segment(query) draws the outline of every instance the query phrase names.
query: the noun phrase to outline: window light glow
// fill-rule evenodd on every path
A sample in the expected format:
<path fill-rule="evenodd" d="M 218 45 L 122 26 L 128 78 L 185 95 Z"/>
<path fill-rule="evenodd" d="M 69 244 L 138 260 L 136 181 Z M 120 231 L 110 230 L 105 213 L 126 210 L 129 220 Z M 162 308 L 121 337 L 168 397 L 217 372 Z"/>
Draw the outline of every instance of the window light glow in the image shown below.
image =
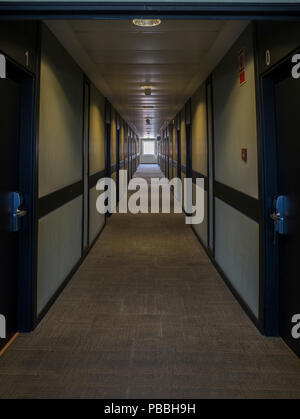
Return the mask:
<path fill-rule="evenodd" d="M 154 141 L 143 141 L 143 154 L 146 155 L 154 155 L 155 153 L 155 145 Z"/>

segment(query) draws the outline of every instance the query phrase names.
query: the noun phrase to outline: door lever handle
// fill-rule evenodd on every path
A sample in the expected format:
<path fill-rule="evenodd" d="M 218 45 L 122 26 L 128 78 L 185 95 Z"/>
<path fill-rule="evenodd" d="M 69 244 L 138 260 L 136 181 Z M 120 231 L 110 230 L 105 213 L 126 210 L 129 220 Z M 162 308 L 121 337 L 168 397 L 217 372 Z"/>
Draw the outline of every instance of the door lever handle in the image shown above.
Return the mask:
<path fill-rule="evenodd" d="M 281 219 L 280 213 L 277 213 L 275 212 L 270 214 L 270 218 L 274 221 L 280 221 Z"/>
<path fill-rule="evenodd" d="M 19 217 L 23 217 L 27 215 L 27 210 L 21 209 L 23 210 L 17 209 L 16 216 Z"/>
<path fill-rule="evenodd" d="M 274 201 L 275 206 L 274 210 L 270 215 L 270 217 L 274 223 L 274 233 L 278 233 L 279 234 L 284 235 L 288 234 L 288 220 L 286 216 L 287 211 L 286 208 L 286 197 L 282 196 L 278 196 Z"/>
<path fill-rule="evenodd" d="M 22 193 L 14 191 L 15 192 L 6 192 L 0 193 L 0 227 L 1 231 L 15 232 L 19 231 L 22 227 L 22 217 L 27 216 L 27 210 L 22 209 L 23 199 Z"/>

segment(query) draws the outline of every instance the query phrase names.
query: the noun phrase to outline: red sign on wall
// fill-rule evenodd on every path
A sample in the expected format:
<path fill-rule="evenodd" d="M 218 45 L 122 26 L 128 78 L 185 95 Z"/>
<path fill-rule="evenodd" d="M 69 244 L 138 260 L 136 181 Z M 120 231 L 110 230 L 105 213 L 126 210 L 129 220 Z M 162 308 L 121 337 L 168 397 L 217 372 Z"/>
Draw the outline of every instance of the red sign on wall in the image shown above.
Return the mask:
<path fill-rule="evenodd" d="M 244 84 L 246 82 L 245 71 L 245 50 L 243 47 L 238 53 L 239 71 L 239 81 L 240 85 Z"/>
<path fill-rule="evenodd" d="M 243 161 L 246 162 L 247 162 L 247 150 L 246 148 L 242 148 L 241 151 L 241 156 Z"/>

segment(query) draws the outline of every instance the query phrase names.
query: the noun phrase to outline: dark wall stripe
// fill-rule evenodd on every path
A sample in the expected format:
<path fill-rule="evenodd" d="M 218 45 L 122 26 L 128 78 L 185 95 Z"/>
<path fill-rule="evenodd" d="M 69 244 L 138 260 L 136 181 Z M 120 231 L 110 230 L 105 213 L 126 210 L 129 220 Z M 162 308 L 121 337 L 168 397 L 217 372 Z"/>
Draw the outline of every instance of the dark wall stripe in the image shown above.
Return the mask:
<path fill-rule="evenodd" d="M 102 170 L 92 175 L 90 175 L 89 180 L 89 189 L 93 188 L 96 184 L 98 180 L 104 177 L 106 177 L 106 171 L 104 170 Z"/>
<path fill-rule="evenodd" d="M 73 184 L 63 188 L 59 190 L 49 194 L 43 197 L 39 198 L 38 203 L 38 217 L 40 218 L 44 216 L 74 199 L 83 193 L 83 181 L 80 181 Z"/>
<path fill-rule="evenodd" d="M 204 188 L 206 192 L 208 189 L 208 177 L 205 175 L 201 173 L 194 170 L 192 170 L 192 179 L 193 183 L 196 183 L 196 178 L 204 178 Z"/>
<path fill-rule="evenodd" d="M 214 181 L 214 192 L 215 196 L 228 204 L 257 222 L 259 222 L 260 218 L 259 204 L 259 200 L 243 193 L 237 190 L 232 188 L 217 181 Z"/>

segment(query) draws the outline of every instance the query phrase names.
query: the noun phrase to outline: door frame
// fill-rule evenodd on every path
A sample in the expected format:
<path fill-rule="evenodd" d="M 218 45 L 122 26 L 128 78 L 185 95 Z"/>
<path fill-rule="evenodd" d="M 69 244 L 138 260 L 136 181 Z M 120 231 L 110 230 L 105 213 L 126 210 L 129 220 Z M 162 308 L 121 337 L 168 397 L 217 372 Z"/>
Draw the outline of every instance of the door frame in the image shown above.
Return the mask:
<path fill-rule="evenodd" d="M 180 180 L 181 178 L 181 113 L 180 111 L 176 117 L 176 138 L 177 156 L 177 176 Z"/>
<path fill-rule="evenodd" d="M 169 179 L 172 180 L 173 178 L 173 125 L 171 122 L 169 125 L 169 150 L 170 154 L 169 165 L 170 171 L 169 175 Z"/>
<path fill-rule="evenodd" d="M 85 74 L 83 80 L 83 113 L 82 142 L 82 175 L 83 185 L 82 220 L 82 249 L 81 256 L 87 254 L 89 248 L 90 242 L 90 236 L 89 232 L 90 222 L 90 181 L 89 183 L 90 175 L 90 116 L 91 94 L 91 82 Z M 84 188 L 85 176 L 85 171 L 87 168 L 87 192 Z M 87 195 L 87 214 L 85 214 L 85 192 Z M 87 244 L 84 248 L 84 236 L 85 232 L 87 235 Z M 85 169 L 85 151 L 87 151 L 87 167 Z M 87 110 L 85 101 L 86 99 L 86 93 L 88 103 Z M 87 128 L 85 125 L 85 117 L 87 117 Z M 87 231 L 84 230 L 85 220 L 86 224 Z M 87 134 L 87 139 L 85 139 L 85 134 Z M 87 150 L 86 150 L 85 146 L 87 146 Z M 87 141 L 87 144 L 84 142 Z M 84 130 L 87 129 L 87 131 Z"/>
<path fill-rule="evenodd" d="M 259 77 L 260 103 L 259 115 L 260 123 L 260 132 L 259 151 L 261 159 L 260 169 L 261 175 L 260 179 L 261 199 L 261 225 L 260 238 L 262 255 L 260 265 L 263 280 L 260 285 L 260 315 L 261 323 L 264 334 L 271 336 L 279 336 L 279 271 L 278 254 L 279 250 L 278 241 L 273 242 L 273 222 L 270 217 L 273 207 L 273 199 L 278 192 L 277 135 L 275 105 L 275 83 L 291 73 L 291 57 L 295 54 L 300 52 L 300 48 L 290 54 L 278 63 L 273 66 Z"/>
<path fill-rule="evenodd" d="M 185 3 L 183 0 L 179 2 L 171 2 L 161 3 L 153 1 L 134 3 L 127 1 L 123 3 L 108 2 L 97 2 L 73 1 L 67 2 L 59 1 L 47 2 L 43 1 L 29 2 L 12 2 L 8 1 L 0 3 L 0 20 L 15 17 L 22 19 L 37 19 L 42 20 L 54 18 L 57 19 L 80 19 L 84 18 L 89 19 L 130 19 L 136 17 L 140 17 L 156 18 L 161 16 L 165 19 L 171 18 L 172 19 L 225 19 L 229 20 L 242 19 L 248 20 L 277 19 L 293 20 L 300 17 L 300 5 L 296 3 L 291 4 L 283 2 L 274 4 L 267 3 L 239 2 L 230 3 L 226 2 L 213 2 Z"/>
<path fill-rule="evenodd" d="M 127 147 L 128 165 L 128 183 L 131 179 L 131 138 L 132 132 L 131 134 L 131 129 L 129 126 L 128 131 L 128 138 Z"/>
<path fill-rule="evenodd" d="M 165 149 L 166 153 L 165 168 L 165 175 L 168 180 L 169 178 L 169 139 L 168 126 L 165 130 Z"/>
<path fill-rule="evenodd" d="M 207 248 L 208 252 L 213 259 L 215 256 L 215 203 L 214 184 L 215 178 L 214 157 L 215 153 L 214 148 L 214 115 L 213 92 L 213 78 L 211 73 L 205 83 L 205 93 L 206 115 L 206 136 L 207 158 L 206 164 L 207 174 L 207 236 Z"/>
<path fill-rule="evenodd" d="M 120 161 L 120 134 L 121 126 L 120 117 L 119 113 L 116 113 L 116 196 L 117 204 L 119 201 L 119 179 Z"/>
<path fill-rule="evenodd" d="M 38 225 L 37 208 L 38 172 L 37 135 L 38 95 L 38 81 L 39 77 L 13 60 L 3 52 L 0 53 L 6 57 L 6 66 L 7 76 L 20 83 L 21 93 L 20 101 L 21 105 L 20 124 L 20 144 L 19 151 L 20 155 L 19 174 L 19 189 L 24 197 L 24 207 L 27 211 L 27 215 L 22 219 L 22 227 L 19 233 L 18 277 L 18 295 L 17 299 L 18 319 L 18 331 L 25 332 L 33 330 L 35 323 L 36 296 L 37 292 L 36 283 L 36 276 L 37 268 L 36 264 L 37 250 L 37 229 Z"/>
<path fill-rule="evenodd" d="M 189 99 L 186 103 L 184 107 L 185 113 L 184 111 L 185 119 L 185 132 L 186 164 L 186 177 L 188 178 L 192 178 L 192 125 L 191 127 L 192 121 L 192 108 L 191 99 Z"/>

